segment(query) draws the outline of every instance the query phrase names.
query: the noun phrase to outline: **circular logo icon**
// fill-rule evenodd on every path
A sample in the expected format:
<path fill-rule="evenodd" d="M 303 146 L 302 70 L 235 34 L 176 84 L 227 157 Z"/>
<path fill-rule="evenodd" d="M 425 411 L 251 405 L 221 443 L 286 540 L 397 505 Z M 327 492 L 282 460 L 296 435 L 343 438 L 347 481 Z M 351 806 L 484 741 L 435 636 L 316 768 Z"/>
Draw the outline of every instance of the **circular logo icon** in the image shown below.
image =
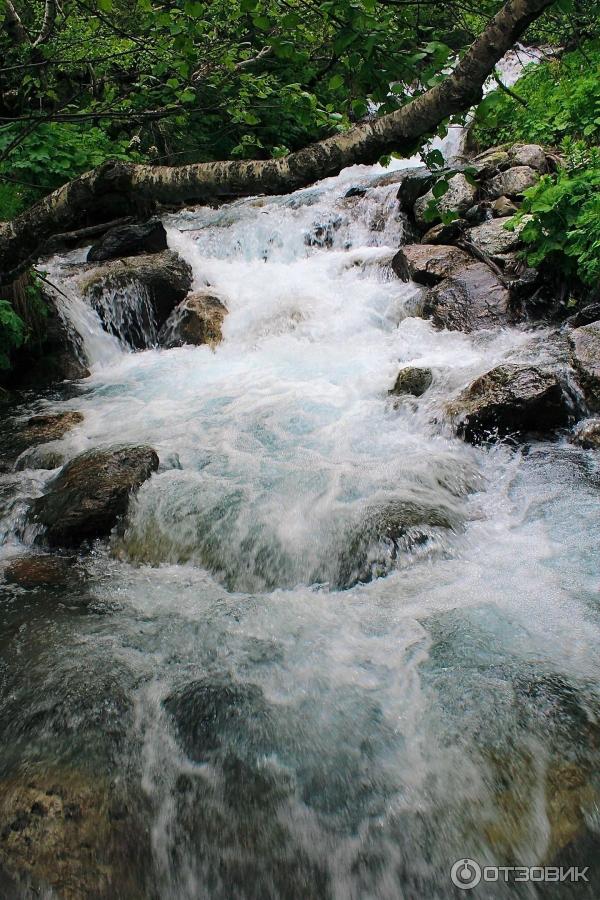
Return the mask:
<path fill-rule="evenodd" d="M 453 864 L 451 871 L 451 879 L 454 885 L 462 890 L 469 890 L 475 887 L 481 881 L 482 873 L 481 868 L 477 862 L 467 858 L 458 860 Z"/>

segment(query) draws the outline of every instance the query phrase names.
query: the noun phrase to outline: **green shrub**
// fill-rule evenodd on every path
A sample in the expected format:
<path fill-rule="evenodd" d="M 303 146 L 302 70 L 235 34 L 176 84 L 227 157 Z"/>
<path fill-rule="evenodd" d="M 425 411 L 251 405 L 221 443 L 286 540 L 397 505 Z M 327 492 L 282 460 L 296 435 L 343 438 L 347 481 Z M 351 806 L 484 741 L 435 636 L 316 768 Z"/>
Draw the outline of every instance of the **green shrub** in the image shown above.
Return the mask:
<path fill-rule="evenodd" d="M 524 141 L 560 146 L 565 139 L 582 140 L 589 144 L 598 143 L 600 136 L 600 49 L 595 43 L 567 54 L 560 59 L 529 66 L 511 90 L 523 100 L 523 105 L 501 90 L 491 92 L 480 105 L 477 112 L 473 135 L 477 143 L 484 147 L 507 142 Z"/>
<path fill-rule="evenodd" d="M 526 192 L 522 208 L 514 219 L 515 223 L 522 220 L 524 216 L 531 216 L 520 235 L 528 246 L 526 255 L 529 263 L 534 266 L 543 265 L 563 275 L 576 277 L 589 287 L 600 283 L 600 154 L 596 151 L 588 155 L 588 164 L 559 171 L 556 176 L 543 176 L 537 184 Z"/>
<path fill-rule="evenodd" d="M 6 300 L 0 300 L 0 368 L 5 370 L 10 368 L 10 354 L 12 350 L 20 347 L 24 343 L 26 336 L 26 327 L 23 321 L 14 310 L 10 302 Z"/>

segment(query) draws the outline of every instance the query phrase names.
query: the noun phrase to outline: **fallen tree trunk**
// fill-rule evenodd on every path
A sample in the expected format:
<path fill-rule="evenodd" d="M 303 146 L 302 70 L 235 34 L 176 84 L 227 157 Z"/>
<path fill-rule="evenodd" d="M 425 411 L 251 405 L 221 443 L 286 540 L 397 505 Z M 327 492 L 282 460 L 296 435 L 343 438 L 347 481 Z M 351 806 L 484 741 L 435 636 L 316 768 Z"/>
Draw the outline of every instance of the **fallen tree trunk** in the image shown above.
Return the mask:
<path fill-rule="evenodd" d="M 452 73 L 436 86 L 395 112 L 307 147 L 284 158 L 264 161 L 224 161 L 169 167 L 117 162 L 109 162 L 68 183 L 10 222 L 0 225 L 0 284 L 8 283 L 34 262 L 42 247 L 53 234 L 72 230 L 87 222 L 86 216 L 92 209 L 110 219 L 118 216 L 148 214 L 156 204 L 180 206 L 253 195 L 287 193 L 339 172 L 343 168 L 356 164 L 374 164 L 384 153 L 412 151 L 417 140 L 435 131 L 445 118 L 469 108 L 481 99 L 483 85 L 497 63 L 553 0 L 508 0 L 472 45 Z"/>

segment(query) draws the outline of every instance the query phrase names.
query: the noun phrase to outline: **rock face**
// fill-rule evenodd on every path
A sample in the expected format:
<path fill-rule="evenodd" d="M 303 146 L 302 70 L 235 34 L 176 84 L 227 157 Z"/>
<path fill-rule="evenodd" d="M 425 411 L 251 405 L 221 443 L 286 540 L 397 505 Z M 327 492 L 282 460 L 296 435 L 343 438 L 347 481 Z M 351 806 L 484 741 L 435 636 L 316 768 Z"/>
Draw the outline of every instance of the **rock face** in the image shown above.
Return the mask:
<path fill-rule="evenodd" d="M 393 388 L 388 392 L 392 395 L 400 396 L 405 395 L 410 395 L 418 397 L 425 393 L 431 385 L 433 380 L 433 376 L 431 370 L 427 368 L 415 367 L 407 367 L 399 372 Z"/>
<path fill-rule="evenodd" d="M 4 875 L 11 879 L 10 893 L 3 893 L 2 897 L 50 896 L 68 900 L 80 900 L 85 897 L 97 900 L 140 900 L 148 895 L 143 886 L 142 858 L 149 863 L 149 852 L 143 836 L 133 822 L 127 803 L 113 796 L 105 784 L 73 773 L 51 770 L 39 775 L 33 774 L 4 780 L 0 784 L 0 885 Z"/>
<path fill-rule="evenodd" d="M 513 230 L 507 230 L 505 226 L 510 221 L 509 217 L 492 219 L 470 229 L 465 236 L 479 249 L 491 256 L 511 251 L 521 245 L 520 235 L 525 223 L 520 224 Z"/>
<path fill-rule="evenodd" d="M 459 173 L 449 178 L 449 188 L 439 201 L 438 206 L 440 213 L 452 211 L 456 212 L 460 215 L 466 212 L 474 203 L 477 193 L 477 188 L 469 183 L 463 174 Z M 427 228 L 432 224 L 425 219 L 425 212 L 430 202 L 435 199 L 432 191 L 430 189 L 427 193 L 417 199 L 414 205 L 415 220 L 420 227 Z"/>
<path fill-rule="evenodd" d="M 514 321 L 515 315 L 511 309 L 509 292 L 498 279 L 487 265 L 480 263 L 473 263 L 429 290 L 424 302 L 423 312 L 426 317 L 431 317 L 436 326 L 465 332 L 494 327 Z"/>
<path fill-rule="evenodd" d="M 22 433 L 23 442 L 28 446 L 46 443 L 61 439 L 71 429 L 82 422 L 85 417 L 78 411 L 68 411 L 61 413 L 35 416 L 29 419 L 26 427 Z"/>
<path fill-rule="evenodd" d="M 580 383 L 585 395 L 586 401 L 593 410 L 600 410 L 600 321 L 574 329 L 570 332 L 569 338 L 574 366 L 578 374 Z"/>
<path fill-rule="evenodd" d="M 600 450 L 600 418 L 589 418 L 578 424 L 571 438 L 573 443 L 586 449 L 593 449 Z"/>
<path fill-rule="evenodd" d="M 76 546 L 84 541 L 107 535 L 120 517 L 126 512 L 131 492 L 135 490 L 157 470 L 159 463 L 158 456 L 152 448 L 141 446 L 134 446 L 90 451 L 79 455 L 65 466 L 51 483 L 46 494 L 33 502 L 33 519 L 45 527 L 45 539 L 51 546 Z"/>
<path fill-rule="evenodd" d="M 412 213 L 415 202 L 431 188 L 436 179 L 429 171 L 424 168 L 408 174 L 401 181 L 397 196 L 402 212 Z"/>
<path fill-rule="evenodd" d="M 405 282 L 411 279 L 421 284 L 431 286 L 436 284 L 453 274 L 470 263 L 471 259 L 465 252 L 456 247 L 437 244 L 412 244 L 402 247 L 394 257 L 391 264 L 395 274 Z"/>
<path fill-rule="evenodd" d="M 545 152 L 541 146 L 537 144 L 514 144 L 510 151 L 511 164 L 514 166 L 527 166 L 539 172 L 545 172 L 547 169 L 547 161 Z"/>
<path fill-rule="evenodd" d="M 495 217 L 504 218 L 512 216 L 518 211 L 518 206 L 506 196 L 501 196 L 492 202 L 491 207 L 492 212 Z"/>
<path fill-rule="evenodd" d="M 146 253 L 157 253 L 167 249 L 167 237 L 165 229 L 160 219 L 152 219 L 141 225 L 132 224 L 115 227 L 106 232 L 90 249 L 87 256 L 87 262 L 99 262 Z"/>
<path fill-rule="evenodd" d="M 200 345 L 207 344 L 214 346 L 220 343 L 222 339 L 222 327 L 224 319 L 228 312 L 226 307 L 220 298 L 208 291 L 192 293 L 175 309 L 159 333 L 158 340 L 160 345 L 167 348 L 171 348 L 186 345 Z"/>
<path fill-rule="evenodd" d="M 502 365 L 485 374 L 472 383 L 449 407 L 449 412 L 455 421 L 457 434 L 473 444 L 499 436 L 532 432 L 546 433 L 567 425 L 572 413 L 572 404 L 556 374 L 542 370 L 534 366 L 518 365 Z"/>
<path fill-rule="evenodd" d="M 192 283 L 192 268 L 174 252 L 165 251 L 159 254 L 135 256 L 107 263 L 86 273 L 80 283 L 81 291 L 98 312 L 106 329 L 136 350 L 155 344 L 157 334 L 175 308 L 188 294 Z"/>
<path fill-rule="evenodd" d="M 472 158 L 472 164 L 477 170 L 478 175 L 480 179 L 486 179 L 493 176 L 496 173 L 509 167 L 511 163 L 511 159 L 509 153 L 505 150 L 501 148 L 491 148 Z"/>
<path fill-rule="evenodd" d="M 528 166 L 516 166 L 498 174 L 487 183 L 487 192 L 489 197 L 494 198 L 505 196 L 513 199 L 522 197 L 525 190 L 535 185 L 539 177 L 539 173 Z"/>

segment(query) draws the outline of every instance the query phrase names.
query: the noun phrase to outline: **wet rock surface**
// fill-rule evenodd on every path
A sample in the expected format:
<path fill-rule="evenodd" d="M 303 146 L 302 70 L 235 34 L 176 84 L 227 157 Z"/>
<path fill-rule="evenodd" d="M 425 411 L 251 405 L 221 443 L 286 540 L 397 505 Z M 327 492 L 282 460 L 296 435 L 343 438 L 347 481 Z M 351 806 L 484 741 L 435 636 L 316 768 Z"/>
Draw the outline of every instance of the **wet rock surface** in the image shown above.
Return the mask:
<path fill-rule="evenodd" d="M 80 281 L 80 289 L 98 313 L 106 328 L 134 349 L 142 349 L 155 343 L 157 334 L 175 308 L 187 296 L 192 284 L 192 273 L 190 265 L 171 250 L 159 254 L 135 256 L 107 263 L 86 273 Z"/>
<path fill-rule="evenodd" d="M 14 584 L 27 589 L 44 588 L 61 588 L 77 578 L 77 574 L 73 567 L 75 561 L 73 557 L 41 555 L 30 555 L 13 559 L 4 570 L 4 578 L 7 583 Z"/>
<path fill-rule="evenodd" d="M 434 215 L 432 220 L 426 219 L 425 214 L 430 203 L 435 199 L 431 190 L 416 200 L 413 208 L 416 221 L 421 228 L 429 228 L 432 221 L 440 220 L 443 213 L 452 211 L 461 214 L 466 212 L 473 204 L 477 195 L 477 188 L 469 182 L 461 172 L 448 179 L 449 187 L 445 194 L 438 200 L 438 211 Z"/>
<path fill-rule="evenodd" d="M 51 894 L 66 900 L 129 898 L 136 900 L 148 897 L 142 860 L 148 862 L 149 848 L 143 830 L 133 822 L 130 806 L 124 796 L 120 797 L 102 780 L 63 770 L 51 770 L 39 775 L 35 773 L 7 778 L 0 782 L 0 871 L 18 893 L 10 894 L 13 898 Z"/>
<path fill-rule="evenodd" d="M 400 279 L 406 282 L 411 279 L 422 285 L 433 286 L 466 266 L 472 261 L 468 254 L 456 247 L 432 244 L 413 244 L 402 247 L 394 257 L 391 264 L 394 272 Z"/>
<path fill-rule="evenodd" d="M 411 395 L 417 397 L 422 396 L 432 384 L 433 378 L 431 370 L 427 368 L 413 367 L 407 367 L 399 372 L 393 387 L 389 393 L 398 396 Z"/>
<path fill-rule="evenodd" d="M 578 375 L 580 383 L 585 395 L 586 400 L 592 410 L 600 410 L 600 321 L 571 330 L 568 335 L 572 353 L 573 363 Z"/>
<path fill-rule="evenodd" d="M 535 185 L 539 178 L 539 173 L 528 166 L 515 166 L 497 175 L 488 182 L 486 186 L 486 192 L 490 198 L 498 198 L 503 196 L 513 199 L 518 199 L 522 197 L 525 190 Z"/>
<path fill-rule="evenodd" d="M 99 262 L 149 253 L 156 253 L 167 250 L 167 237 L 165 227 L 159 219 L 152 219 L 145 223 L 137 225 L 133 224 L 122 225 L 108 230 L 90 249 L 87 256 L 87 262 Z"/>
<path fill-rule="evenodd" d="M 457 434 L 468 442 L 475 443 L 500 436 L 531 433 L 547 433 L 568 425 L 573 415 L 573 404 L 564 387 L 557 375 L 534 366 L 518 365 L 501 365 L 475 380 L 447 409 L 454 420 Z"/>
<path fill-rule="evenodd" d="M 466 231 L 466 236 L 478 249 L 489 255 L 493 256 L 514 250 L 521 245 L 520 234 L 526 224 L 524 223 L 509 230 L 506 226 L 510 222 L 510 218 L 494 218 Z"/>
<path fill-rule="evenodd" d="M 600 418 L 590 418 L 579 423 L 575 429 L 571 437 L 571 442 L 585 449 L 589 449 L 600 450 Z"/>
<path fill-rule="evenodd" d="M 215 346 L 221 342 L 223 321 L 228 311 L 222 299 L 208 290 L 190 294 L 173 312 L 159 333 L 158 338 L 159 344 L 166 348 L 171 348 L 186 345 L 193 345 L 198 346 L 206 344 Z"/>
<path fill-rule="evenodd" d="M 116 522 L 127 510 L 130 494 L 135 490 L 157 470 L 159 463 L 158 456 L 152 448 L 140 446 L 91 451 L 81 454 L 66 465 L 49 485 L 46 494 L 32 503 L 32 519 L 45 527 L 44 540 L 52 546 L 76 546 L 86 541 L 109 534 Z"/>
<path fill-rule="evenodd" d="M 473 262 L 428 291 L 424 301 L 423 312 L 426 317 L 430 317 L 436 326 L 458 331 L 470 332 L 481 329 L 495 327 L 515 322 L 518 316 L 511 303 L 510 293 L 486 264 Z"/>

